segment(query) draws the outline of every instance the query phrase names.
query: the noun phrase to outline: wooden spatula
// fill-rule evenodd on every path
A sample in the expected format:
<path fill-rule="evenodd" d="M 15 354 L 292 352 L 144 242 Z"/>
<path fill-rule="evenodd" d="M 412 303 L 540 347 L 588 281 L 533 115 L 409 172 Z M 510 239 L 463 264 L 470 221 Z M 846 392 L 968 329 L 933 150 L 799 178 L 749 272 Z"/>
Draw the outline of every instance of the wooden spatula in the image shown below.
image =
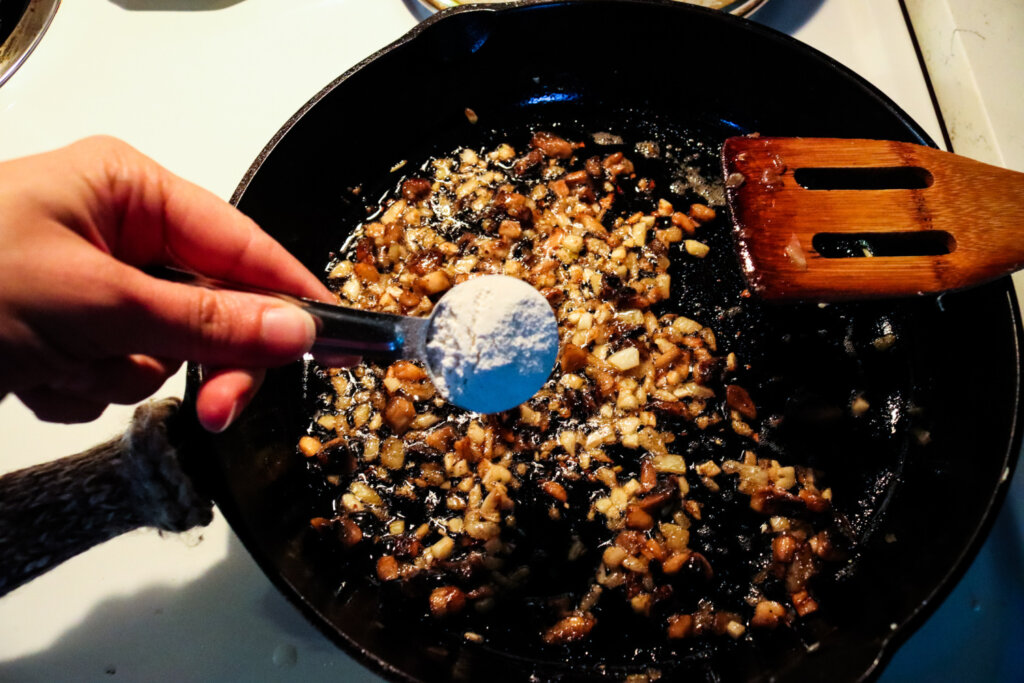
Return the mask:
<path fill-rule="evenodd" d="M 819 138 L 732 137 L 725 141 L 722 157 L 729 204 L 742 263 L 752 288 L 764 299 L 826 301 L 903 296 L 952 290 L 978 284 L 1024 267 L 1024 175 L 923 146 L 889 141 Z"/>

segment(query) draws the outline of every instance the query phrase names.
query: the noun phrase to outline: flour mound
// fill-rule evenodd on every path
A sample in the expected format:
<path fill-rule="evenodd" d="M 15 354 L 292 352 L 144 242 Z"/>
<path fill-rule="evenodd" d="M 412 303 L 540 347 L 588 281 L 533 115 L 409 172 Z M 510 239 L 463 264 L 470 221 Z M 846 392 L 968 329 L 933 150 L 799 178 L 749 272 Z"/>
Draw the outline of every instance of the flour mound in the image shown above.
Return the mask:
<path fill-rule="evenodd" d="M 546 300 L 530 285 L 515 278 L 494 275 L 473 278 L 449 291 L 437 304 L 427 344 L 427 356 L 437 388 L 455 405 L 481 413 L 491 413 L 511 409 L 532 397 L 548 378 L 556 360 L 558 348 L 558 330 L 554 313 Z"/>

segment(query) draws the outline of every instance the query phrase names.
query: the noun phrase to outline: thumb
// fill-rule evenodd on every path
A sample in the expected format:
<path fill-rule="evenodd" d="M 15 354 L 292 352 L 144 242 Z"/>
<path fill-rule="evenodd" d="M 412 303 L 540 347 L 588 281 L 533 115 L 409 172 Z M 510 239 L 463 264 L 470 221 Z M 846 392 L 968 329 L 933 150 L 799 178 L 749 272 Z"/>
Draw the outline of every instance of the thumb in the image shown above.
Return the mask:
<path fill-rule="evenodd" d="M 270 297 L 240 292 L 216 290 L 158 280 L 133 270 L 128 319 L 120 321 L 121 330 L 130 329 L 132 334 L 119 334 L 110 346 L 124 353 L 140 353 L 229 367 L 270 367 L 287 363 L 299 358 L 313 346 L 317 328 L 312 317 L 298 307 Z"/>

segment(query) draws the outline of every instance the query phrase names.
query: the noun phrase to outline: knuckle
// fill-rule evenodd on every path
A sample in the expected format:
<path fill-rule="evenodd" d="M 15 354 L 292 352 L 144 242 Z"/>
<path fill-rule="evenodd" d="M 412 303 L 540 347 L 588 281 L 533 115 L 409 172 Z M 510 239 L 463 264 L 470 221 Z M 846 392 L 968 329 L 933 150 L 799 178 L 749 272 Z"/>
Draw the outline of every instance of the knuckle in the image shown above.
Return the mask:
<path fill-rule="evenodd" d="M 203 289 L 197 289 L 194 300 L 190 323 L 190 328 L 196 336 L 198 342 L 208 345 L 214 345 L 223 338 L 226 316 L 222 300 L 216 293 Z"/>
<path fill-rule="evenodd" d="M 120 139 L 107 134 L 94 134 L 82 138 L 73 144 L 73 146 L 93 146 L 114 145 L 122 143 Z"/>
<path fill-rule="evenodd" d="M 82 175 L 89 180 L 95 191 L 114 198 L 116 203 L 123 203 L 137 190 L 140 183 L 150 172 L 150 166 L 155 163 L 129 144 L 117 138 L 104 135 L 95 135 L 73 143 L 68 149 Z"/>
<path fill-rule="evenodd" d="M 188 334 L 192 337 L 188 341 L 196 345 L 207 357 L 224 351 L 225 347 L 238 345 L 253 335 L 251 318 L 258 321 L 258 315 L 249 315 L 233 294 L 197 288 L 192 303 Z"/>
<path fill-rule="evenodd" d="M 107 135 L 93 135 L 75 142 L 70 146 L 72 150 L 82 154 L 88 158 L 95 159 L 122 161 L 132 156 L 138 156 L 140 153 L 127 143 L 115 137 Z"/>

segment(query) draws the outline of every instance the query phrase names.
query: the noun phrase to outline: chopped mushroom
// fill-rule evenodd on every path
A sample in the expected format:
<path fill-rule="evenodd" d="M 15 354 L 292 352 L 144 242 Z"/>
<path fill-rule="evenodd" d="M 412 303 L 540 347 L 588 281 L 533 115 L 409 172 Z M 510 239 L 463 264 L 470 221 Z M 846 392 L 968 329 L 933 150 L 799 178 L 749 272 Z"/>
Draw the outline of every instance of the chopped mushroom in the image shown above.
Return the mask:
<path fill-rule="evenodd" d="M 478 274 L 501 273 L 525 280 L 543 294 L 556 313 L 562 343 L 552 378 L 531 400 L 505 414 L 471 415 L 445 404 L 420 363 L 408 360 L 324 371 L 332 392 L 297 449 L 336 494 L 335 511 L 311 518 L 310 529 L 374 560 L 377 581 L 398 584 L 437 619 L 490 611 L 496 602 L 531 579 L 532 557 L 524 557 L 522 531 L 550 523 L 553 538 L 572 528 L 554 554 L 567 564 L 558 571 L 582 572 L 583 590 L 551 597 L 545 606 L 549 627 L 536 635 L 540 643 L 560 647 L 587 640 L 597 623 L 594 606 L 617 601 L 638 619 L 665 619 L 665 638 L 747 638 L 748 628 L 773 629 L 818 608 L 808 586 L 823 564 L 842 558 L 838 538 L 816 522 L 831 509 L 832 490 L 818 485 L 813 471 L 758 456 L 760 426 L 756 397 L 742 385 L 745 367 L 712 317 L 677 315 L 658 305 L 673 295 L 676 271 L 704 268 L 717 211 L 707 204 L 658 197 L 662 189 L 621 151 L 595 150 L 549 131 L 536 131 L 519 150 L 507 142 L 488 150 L 463 148 L 419 167 L 388 196 L 325 272 L 341 300 L 364 309 L 426 317 L 444 291 Z M 751 606 L 744 614 L 722 610 L 711 598 L 717 570 L 707 531 L 718 521 L 704 510 L 710 495 L 721 505 L 724 491 L 738 491 L 731 505 L 763 516 L 771 542 L 759 574 L 751 576 Z M 656 144 L 644 164 L 663 161 L 670 149 Z M 480 642 L 485 632 L 461 631 L 468 641 Z M 724 443 L 743 443 L 748 452 L 725 451 Z M 614 136 L 601 136 L 598 145 L 613 144 Z"/>

